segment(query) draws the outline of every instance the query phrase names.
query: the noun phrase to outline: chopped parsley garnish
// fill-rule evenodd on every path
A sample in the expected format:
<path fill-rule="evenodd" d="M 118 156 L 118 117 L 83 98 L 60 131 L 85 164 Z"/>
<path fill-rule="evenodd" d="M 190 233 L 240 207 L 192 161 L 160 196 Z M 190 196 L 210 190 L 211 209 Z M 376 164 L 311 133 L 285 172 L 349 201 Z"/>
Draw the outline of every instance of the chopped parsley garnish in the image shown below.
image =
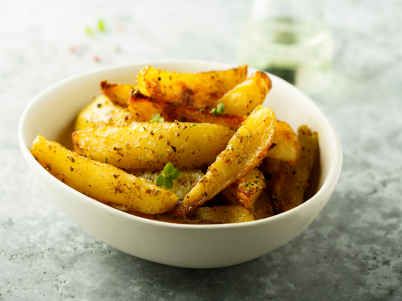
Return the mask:
<path fill-rule="evenodd" d="M 197 126 L 197 124 L 195 123 L 191 125 L 190 128 L 195 127 L 193 126 Z"/>
<path fill-rule="evenodd" d="M 251 181 L 246 184 L 245 185 L 244 187 L 247 188 L 251 183 Z"/>

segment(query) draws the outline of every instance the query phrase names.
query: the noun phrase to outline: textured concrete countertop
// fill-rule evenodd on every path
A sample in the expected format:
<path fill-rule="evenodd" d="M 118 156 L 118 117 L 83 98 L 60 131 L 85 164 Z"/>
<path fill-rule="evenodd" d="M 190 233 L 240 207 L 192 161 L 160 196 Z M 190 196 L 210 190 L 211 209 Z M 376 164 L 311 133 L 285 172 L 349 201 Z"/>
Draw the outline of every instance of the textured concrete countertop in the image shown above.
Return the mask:
<path fill-rule="evenodd" d="M 335 38 L 335 59 L 331 86 L 323 92 L 311 96 L 332 121 L 339 134 L 344 152 L 343 170 L 334 194 L 317 219 L 301 235 L 275 251 L 245 264 L 214 270 L 199 270 L 176 268 L 146 261 L 123 253 L 94 238 L 76 225 L 48 200 L 34 180 L 20 153 L 17 136 L 19 119 L 25 107 L 34 96 L 52 84 L 71 75 L 108 65 L 151 59 L 176 58 L 202 59 L 236 63 L 235 53 L 240 28 L 248 5 L 247 1 L 170 1 L 168 5 L 163 1 L 52 1 L 48 0 L 28 1 L 3 0 L 0 4 L 0 180 L 0 300 L 218 300 L 402 300 L 402 199 L 402 133 L 402 22 L 400 16 L 402 5 L 401 1 L 342 1 L 332 0 L 323 2 L 327 19 Z M 99 19 L 104 19 L 108 32 L 90 37 L 85 32 L 85 27 L 95 27 Z"/>

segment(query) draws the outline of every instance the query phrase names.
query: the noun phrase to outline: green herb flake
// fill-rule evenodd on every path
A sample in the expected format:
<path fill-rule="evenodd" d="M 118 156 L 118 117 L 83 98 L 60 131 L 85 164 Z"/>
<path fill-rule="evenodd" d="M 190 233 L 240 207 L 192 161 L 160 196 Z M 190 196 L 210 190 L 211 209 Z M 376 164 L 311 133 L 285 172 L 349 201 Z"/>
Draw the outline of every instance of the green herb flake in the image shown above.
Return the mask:
<path fill-rule="evenodd" d="M 244 188 L 247 188 L 251 183 L 251 181 L 249 182 L 246 184 L 245 184 Z"/>
<path fill-rule="evenodd" d="M 93 36 L 93 31 L 89 28 L 85 28 L 85 31 L 88 35 Z"/>
<path fill-rule="evenodd" d="M 197 126 L 197 124 L 195 123 L 191 125 L 190 128 Z"/>
<path fill-rule="evenodd" d="M 101 19 L 98 23 L 98 27 L 99 31 L 103 32 L 107 32 L 106 31 L 104 24 L 104 21 L 102 20 Z"/>
<path fill-rule="evenodd" d="M 155 114 L 151 119 L 149 122 L 152 123 L 156 122 L 160 122 L 160 123 L 164 122 L 164 118 L 159 117 L 162 115 L 160 114 Z"/>
<path fill-rule="evenodd" d="M 108 158 L 106 156 L 105 163 L 108 163 Z"/>

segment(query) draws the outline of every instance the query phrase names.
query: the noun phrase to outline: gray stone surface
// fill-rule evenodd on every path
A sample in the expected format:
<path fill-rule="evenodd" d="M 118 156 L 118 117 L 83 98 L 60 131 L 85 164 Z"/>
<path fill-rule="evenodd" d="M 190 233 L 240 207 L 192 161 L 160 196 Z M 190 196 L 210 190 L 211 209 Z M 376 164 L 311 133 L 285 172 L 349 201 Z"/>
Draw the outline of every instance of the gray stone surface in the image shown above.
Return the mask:
<path fill-rule="evenodd" d="M 0 222 L 0 300 L 50 300 L 55 299 L 102 300 L 365 300 L 402 300 L 402 223 L 401 179 L 402 161 L 402 109 L 402 41 L 401 0 L 323 1 L 327 19 L 335 37 L 336 54 L 331 87 L 312 96 L 333 123 L 339 134 L 344 152 L 344 164 L 339 183 L 330 201 L 315 221 L 299 236 L 281 248 L 256 260 L 236 266 L 212 270 L 197 270 L 169 267 L 129 256 L 106 245 L 79 228 L 49 201 L 34 181 L 19 151 L 17 135 L 18 122 L 23 109 L 34 96 L 50 85 L 70 75 L 107 65 L 141 60 L 171 58 L 205 59 L 236 63 L 235 51 L 241 23 L 248 5 L 246 1 L 117 1 L 53 1 L 47 0 L 23 1 L 1 0 L 0 5 Z M 83 31 L 86 26 L 94 27 L 100 18 L 105 20 L 108 32 L 90 37 Z"/>

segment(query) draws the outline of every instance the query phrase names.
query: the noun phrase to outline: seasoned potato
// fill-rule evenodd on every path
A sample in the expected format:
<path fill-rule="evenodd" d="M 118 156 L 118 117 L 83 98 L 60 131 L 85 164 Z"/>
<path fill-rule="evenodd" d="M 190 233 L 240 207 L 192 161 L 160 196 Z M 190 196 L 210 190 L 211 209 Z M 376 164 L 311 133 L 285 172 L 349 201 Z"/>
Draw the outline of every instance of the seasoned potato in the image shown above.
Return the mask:
<path fill-rule="evenodd" d="M 174 72 L 170 72 L 156 69 L 149 66 L 142 69 L 137 76 L 137 81 L 141 89 L 146 91 L 156 99 L 167 102 L 176 102 L 191 106 L 198 108 L 204 108 L 214 103 L 219 99 L 227 92 L 246 79 L 247 73 L 247 65 L 223 71 L 214 71 L 195 74 L 186 74 Z"/>
<path fill-rule="evenodd" d="M 245 81 L 239 84 L 227 93 L 215 103 L 210 106 L 215 107 L 220 103 L 224 103 L 225 113 L 229 114 L 244 115 L 249 115 L 256 107 L 264 102 L 267 93 L 268 93 L 272 86 L 271 80 L 265 72 L 258 71 L 253 74 Z"/>
<path fill-rule="evenodd" d="M 258 106 L 230 140 L 225 150 L 219 154 L 215 161 L 208 169 L 206 174 L 196 185 L 172 213 L 173 216 L 180 217 L 186 216 L 190 212 L 197 207 L 203 204 L 228 186 L 241 178 L 255 167 L 259 165 L 272 143 L 276 124 L 276 119 L 274 113 L 268 108 Z"/>
<path fill-rule="evenodd" d="M 119 84 L 109 83 L 106 81 L 102 81 L 100 85 L 101 86 L 101 90 L 105 96 L 106 96 L 113 102 L 123 107 L 127 107 L 128 100 L 130 96 L 130 93 L 132 90 L 139 89 L 139 87 L 135 85 Z"/>
<path fill-rule="evenodd" d="M 236 204 L 241 205 L 247 209 L 254 210 L 254 206 L 255 202 L 265 187 L 266 185 L 265 181 L 264 176 L 257 168 L 254 168 L 243 177 L 230 185 L 220 193 L 228 200 L 229 204 Z"/>
<path fill-rule="evenodd" d="M 73 137 L 74 150 L 78 153 L 95 160 L 102 162 L 108 161 L 111 165 L 130 171 L 162 170 L 167 163 L 171 162 L 176 168 L 185 169 L 191 169 L 207 167 L 214 162 L 217 155 L 224 150 L 228 142 L 235 132 L 231 129 L 223 126 L 210 124 L 172 123 L 157 123 L 139 123 L 132 127 L 107 127 L 98 129 L 74 132 Z"/>
<path fill-rule="evenodd" d="M 267 153 L 267 157 L 275 159 L 279 159 L 293 165 L 297 163 L 299 159 L 300 151 L 299 141 L 297 136 L 290 126 L 290 125 L 285 122 L 278 121 L 275 133 L 274 140 L 268 152 Z"/>
<path fill-rule="evenodd" d="M 107 97 L 103 95 L 99 95 L 87 106 L 83 108 L 81 112 L 78 114 L 75 126 L 75 131 L 83 130 L 91 128 L 97 128 L 114 125 L 117 126 L 128 126 L 135 121 L 132 117 L 127 108 L 124 108 L 111 102 Z"/>
<path fill-rule="evenodd" d="M 180 170 L 180 176 L 177 180 L 173 181 L 173 188 L 169 189 L 179 198 L 179 200 L 184 198 L 192 188 L 193 186 L 204 174 L 201 170 L 197 169 L 193 170 Z M 139 171 L 135 172 L 134 171 L 134 175 L 145 180 L 149 183 L 156 183 L 156 179 L 161 173 L 161 171 L 145 171 L 137 172 Z"/>
<path fill-rule="evenodd" d="M 64 148 L 60 144 L 46 140 L 43 136 L 38 136 L 33 143 L 31 152 L 36 159 L 48 172 L 61 181 L 76 190 L 90 197 L 107 204 L 112 203 L 123 205 L 129 209 L 149 214 L 156 214 L 170 211 L 175 205 L 178 200 L 177 196 L 172 192 L 149 183 L 144 180 L 129 174 L 108 164 L 104 164 L 99 162 L 90 160 Z"/>
<path fill-rule="evenodd" d="M 170 116 L 170 119 L 189 122 L 217 124 L 235 128 L 239 128 L 246 118 L 242 116 L 230 114 L 225 114 L 214 116 L 210 111 L 203 109 L 198 109 L 186 106 L 180 105 L 170 106 L 164 111 L 168 113 L 164 114 Z"/>
<path fill-rule="evenodd" d="M 297 165 L 293 166 L 285 162 L 282 163 L 277 175 L 274 185 L 273 192 L 274 192 L 273 196 L 274 210 L 276 214 L 287 211 L 301 204 L 302 205 L 304 192 L 308 185 L 308 181 L 318 149 L 318 137 L 316 132 L 312 133 L 310 129 L 306 126 L 301 126 L 298 131 L 299 138 L 301 149 L 300 159 Z"/>
<path fill-rule="evenodd" d="M 205 220 L 217 223 L 238 223 L 251 221 L 255 220 L 253 214 L 242 206 L 238 205 L 230 205 L 226 206 L 202 207 L 197 208 L 191 212 L 190 217 L 198 219 Z"/>
<path fill-rule="evenodd" d="M 133 90 L 130 96 L 128 103 L 128 108 L 131 114 L 137 121 L 142 122 L 149 122 L 155 114 L 161 114 L 160 117 L 164 118 L 164 122 L 172 122 L 176 120 L 170 116 L 168 112 L 168 107 L 169 107 L 168 103 L 156 100 L 152 97 L 147 96 L 143 94 L 138 90 Z"/>
<path fill-rule="evenodd" d="M 270 197 L 266 192 L 264 189 L 255 202 L 254 207 L 252 212 L 253 212 L 255 219 L 262 219 L 273 216 L 274 212 L 271 203 Z"/>

